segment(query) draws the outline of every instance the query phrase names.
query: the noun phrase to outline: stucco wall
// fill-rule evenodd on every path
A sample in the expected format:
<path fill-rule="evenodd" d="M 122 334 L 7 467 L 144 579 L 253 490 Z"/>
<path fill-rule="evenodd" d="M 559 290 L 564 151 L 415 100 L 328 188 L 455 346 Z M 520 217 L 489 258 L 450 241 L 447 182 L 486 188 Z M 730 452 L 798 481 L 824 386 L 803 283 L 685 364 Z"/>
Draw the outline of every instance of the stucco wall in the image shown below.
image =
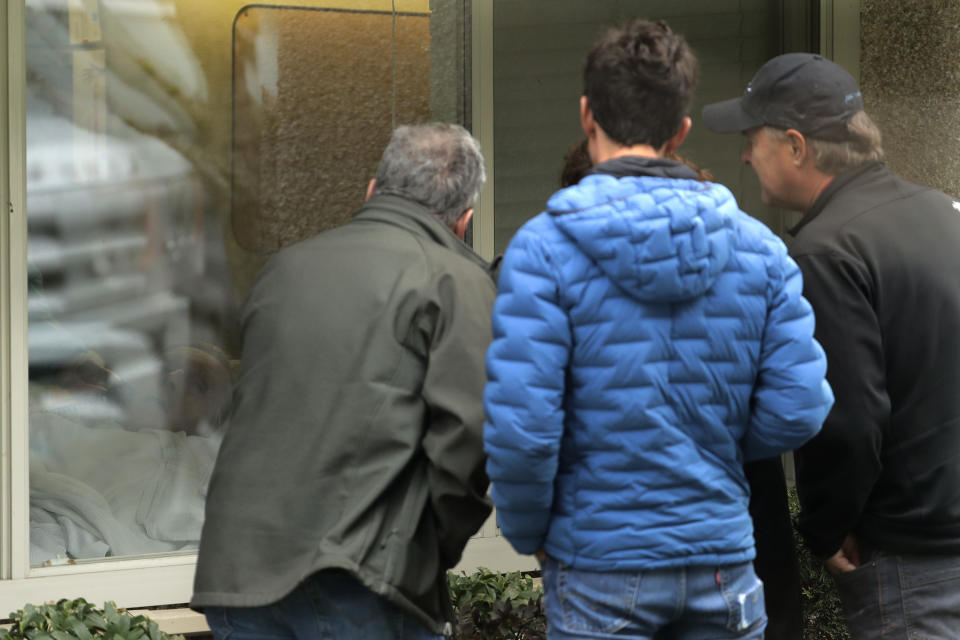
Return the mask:
<path fill-rule="evenodd" d="M 889 166 L 906 178 L 941 189 L 954 196 L 960 196 L 960 3 L 956 0 L 861 0 L 861 83 L 867 108 L 883 132 Z"/>

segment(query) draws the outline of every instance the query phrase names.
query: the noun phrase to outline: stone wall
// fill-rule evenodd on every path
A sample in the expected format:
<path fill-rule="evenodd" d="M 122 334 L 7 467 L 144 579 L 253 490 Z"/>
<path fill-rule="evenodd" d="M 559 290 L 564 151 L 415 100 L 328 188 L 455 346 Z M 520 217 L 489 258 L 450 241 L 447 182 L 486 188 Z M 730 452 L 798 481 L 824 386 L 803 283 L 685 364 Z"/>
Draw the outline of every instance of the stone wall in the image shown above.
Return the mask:
<path fill-rule="evenodd" d="M 888 166 L 908 179 L 943 190 L 954 196 L 960 196 L 960 3 L 956 0 L 861 0 L 861 83 L 867 110 L 874 118 L 883 133 Z"/>

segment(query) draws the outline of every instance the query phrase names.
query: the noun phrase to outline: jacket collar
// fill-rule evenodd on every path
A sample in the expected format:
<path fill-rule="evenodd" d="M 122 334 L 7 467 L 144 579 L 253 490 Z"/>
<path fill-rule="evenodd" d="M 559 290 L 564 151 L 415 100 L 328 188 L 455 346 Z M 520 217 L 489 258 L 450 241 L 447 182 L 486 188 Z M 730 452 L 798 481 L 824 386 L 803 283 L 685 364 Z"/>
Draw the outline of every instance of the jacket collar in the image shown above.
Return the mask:
<path fill-rule="evenodd" d="M 371 197 L 354 215 L 354 220 L 375 221 L 402 228 L 414 234 L 427 238 L 449 250 L 473 262 L 492 276 L 492 267 L 449 229 L 433 214 L 420 204 L 400 196 L 378 194 Z"/>
<path fill-rule="evenodd" d="M 863 175 L 884 167 L 883 163 L 879 161 L 871 161 L 851 170 L 837 174 L 829 185 L 822 191 L 813 204 L 797 224 L 787 231 L 792 236 L 796 236 L 799 231 L 817 217 L 840 190 Z"/>
<path fill-rule="evenodd" d="M 587 175 L 594 174 L 601 174 L 610 175 L 616 178 L 621 178 L 629 176 L 648 177 L 657 177 L 677 179 L 698 179 L 698 174 L 686 165 L 681 162 L 666 158 L 659 157 L 655 158 L 639 156 L 622 156 L 599 164 L 586 171 Z"/>

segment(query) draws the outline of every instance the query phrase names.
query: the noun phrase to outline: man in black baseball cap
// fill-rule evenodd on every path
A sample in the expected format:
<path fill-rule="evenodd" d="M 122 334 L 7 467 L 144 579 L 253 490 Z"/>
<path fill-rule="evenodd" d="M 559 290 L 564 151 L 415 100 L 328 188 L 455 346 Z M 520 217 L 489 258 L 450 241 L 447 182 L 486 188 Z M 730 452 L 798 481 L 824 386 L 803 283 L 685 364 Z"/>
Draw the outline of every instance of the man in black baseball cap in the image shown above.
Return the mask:
<path fill-rule="evenodd" d="M 718 133 L 742 132 L 748 140 L 741 159 L 757 172 L 763 202 L 805 213 L 791 233 L 790 252 L 804 275 L 804 293 L 817 315 L 816 337 L 828 354 L 828 378 L 837 400 L 819 435 L 795 453 L 802 511 L 798 524 L 807 544 L 836 577 L 850 631 L 856 640 L 890 637 L 954 638 L 960 628 L 960 398 L 955 385 L 960 373 L 960 203 L 940 192 L 902 180 L 884 166 L 879 130 L 865 113 L 861 93 L 854 78 L 838 65 L 816 54 L 790 53 L 771 59 L 755 74 L 743 96 L 704 107 L 705 126 Z"/>

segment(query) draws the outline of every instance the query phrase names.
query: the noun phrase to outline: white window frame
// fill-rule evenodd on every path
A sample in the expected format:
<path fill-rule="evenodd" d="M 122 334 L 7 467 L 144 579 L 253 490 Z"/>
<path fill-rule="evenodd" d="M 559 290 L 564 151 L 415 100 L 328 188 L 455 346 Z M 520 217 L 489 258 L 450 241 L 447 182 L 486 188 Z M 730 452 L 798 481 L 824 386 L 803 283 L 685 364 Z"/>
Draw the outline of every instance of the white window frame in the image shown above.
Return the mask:
<path fill-rule="evenodd" d="M 3 54 L 4 97 L 3 104 L 3 152 L 4 222 L 0 231 L 6 259 L 0 284 L 4 301 L 3 330 L 0 338 L 3 360 L 2 465 L 2 540 L 0 559 L 0 577 L 6 580 L 24 577 L 29 559 L 22 554 L 29 525 L 26 520 L 29 511 L 27 505 L 28 452 L 25 429 L 14 429 L 13 424 L 23 424 L 27 417 L 25 402 L 27 389 L 25 377 L 16 373 L 26 371 L 27 356 L 26 339 L 26 297 L 25 138 L 25 68 L 24 3 L 7 2 L 2 16 L 7 46 Z"/>
<path fill-rule="evenodd" d="M 8 527 L 10 513 L 9 494 L 5 487 L 10 485 L 9 460 L 10 447 L 8 438 L 10 422 L 10 357 L 9 350 L 10 340 L 9 317 L 10 319 L 9 268 L 12 261 L 6 249 L 10 246 L 9 235 L 10 212 L 9 183 L 9 158 L 7 138 L 8 124 L 8 94 L 7 89 L 8 49 L 4 48 L 0 53 L 0 580 L 8 578 L 6 568 L 10 563 L 9 549 L 2 534 Z M 0 2 L 0 32 L 8 42 L 7 27 L 8 5 Z"/>

